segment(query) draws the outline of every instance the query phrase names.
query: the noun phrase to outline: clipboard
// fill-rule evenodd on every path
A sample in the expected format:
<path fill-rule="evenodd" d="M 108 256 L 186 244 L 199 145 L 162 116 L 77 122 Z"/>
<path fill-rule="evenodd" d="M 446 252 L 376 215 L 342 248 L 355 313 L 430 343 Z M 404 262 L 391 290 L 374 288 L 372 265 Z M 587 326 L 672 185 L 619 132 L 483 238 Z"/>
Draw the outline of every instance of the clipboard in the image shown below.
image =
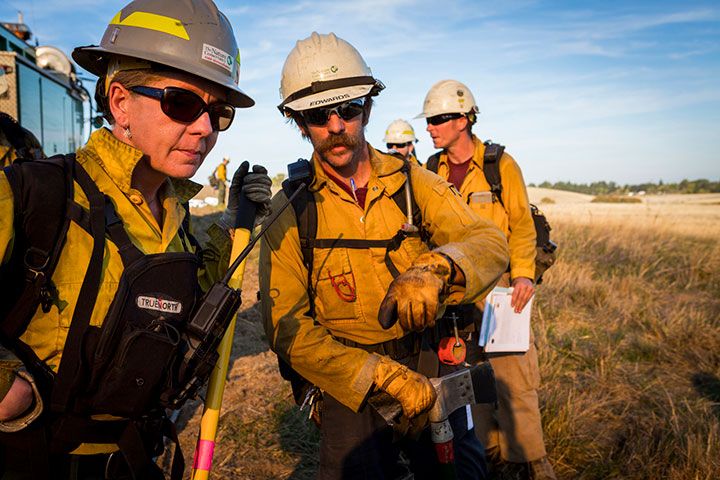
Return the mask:
<path fill-rule="evenodd" d="M 515 313 L 511 304 L 511 300 L 513 288 L 496 287 L 486 298 L 478 344 L 488 353 L 513 352 L 525 352 L 529 350 L 530 334 L 530 321 L 533 296 L 520 313 Z"/>

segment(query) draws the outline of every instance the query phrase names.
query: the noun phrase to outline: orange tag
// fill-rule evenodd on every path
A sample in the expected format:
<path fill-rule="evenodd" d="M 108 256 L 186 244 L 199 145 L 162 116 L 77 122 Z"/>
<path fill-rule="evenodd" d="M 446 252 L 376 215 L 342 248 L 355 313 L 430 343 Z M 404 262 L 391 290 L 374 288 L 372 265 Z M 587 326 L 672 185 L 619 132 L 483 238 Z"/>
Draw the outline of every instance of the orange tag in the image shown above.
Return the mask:
<path fill-rule="evenodd" d="M 457 339 L 454 337 L 445 337 L 440 340 L 438 348 L 438 353 L 439 361 L 447 365 L 458 365 L 464 362 L 466 357 L 466 346 L 462 338 Z"/>

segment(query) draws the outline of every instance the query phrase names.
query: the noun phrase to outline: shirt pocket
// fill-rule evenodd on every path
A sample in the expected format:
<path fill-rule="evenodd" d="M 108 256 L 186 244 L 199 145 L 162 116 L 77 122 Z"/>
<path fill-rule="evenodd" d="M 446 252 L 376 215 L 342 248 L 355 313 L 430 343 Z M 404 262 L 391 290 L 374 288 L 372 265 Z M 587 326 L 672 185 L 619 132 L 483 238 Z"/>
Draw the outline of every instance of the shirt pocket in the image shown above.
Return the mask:
<path fill-rule="evenodd" d="M 480 191 L 469 193 L 467 202 L 471 209 L 480 216 L 489 220 L 493 220 L 493 199 L 492 192 L 488 191 Z"/>
<path fill-rule="evenodd" d="M 363 321 L 357 313 L 357 288 L 355 275 L 351 266 L 346 249 L 333 249 L 321 254 L 315 253 L 315 263 L 314 268 L 317 273 L 317 278 L 315 286 L 315 301 L 317 317 L 320 322 L 324 321 L 346 323 Z"/>
<path fill-rule="evenodd" d="M 468 197 L 468 203 L 472 210 L 480 216 L 493 222 L 503 233 L 508 234 L 508 221 L 507 214 L 502 204 L 498 201 L 494 201 L 492 192 L 488 191 L 482 191 L 478 192 L 472 192 Z"/>

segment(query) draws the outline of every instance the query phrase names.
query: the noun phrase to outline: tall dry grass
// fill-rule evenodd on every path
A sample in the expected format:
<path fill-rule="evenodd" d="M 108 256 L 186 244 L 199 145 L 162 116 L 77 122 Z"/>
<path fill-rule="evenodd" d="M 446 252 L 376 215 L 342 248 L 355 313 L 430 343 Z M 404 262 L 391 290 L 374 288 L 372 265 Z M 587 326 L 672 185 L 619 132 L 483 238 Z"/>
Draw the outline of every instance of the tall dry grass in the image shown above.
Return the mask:
<path fill-rule="evenodd" d="M 535 326 L 543 378 L 541 397 L 548 450 L 560 477 L 570 479 L 720 479 L 720 248 L 715 240 L 701 236 L 674 234 L 667 228 L 653 229 L 597 224 L 591 226 L 567 222 L 554 225 L 555 236 L 561 247 L 558 264 L 546 275 L 546 283 L 537 291 Z"/>
<path fill-rule="evenodd" d="M 643 217 L 641 209 L 597 215 L 563 215 L 558 203 L 550 213 L 554 239 L 560 244 L 558 263 L 545 275 L 545 282 L 538 290 L 533 321 L 543 380 L 540 392 L 548 452 L 560 479 L 634 479 L 707 480 L 720 478 L 720 247 L 712 231 L 718 228 L 714 220 L 683 222 L 665 216 L 666 210 L 652 210 Z M 240 317 L 216 450 L 215 475 L 219 478 L 258 479 L 292 478 L 313 479 L 317 466 L 318 432 L 295 408 L 288 387 L 279 376 L 273 354 L 267 351 L 253 297 L 257 287 L 257 256 L 251 256 L 244 284 L 244 303 Z M 200 412 L 199 408 L 181 436 L 188 457 L 192 454 Z M 202 219 L 206 224 L 215 214 Z"/>

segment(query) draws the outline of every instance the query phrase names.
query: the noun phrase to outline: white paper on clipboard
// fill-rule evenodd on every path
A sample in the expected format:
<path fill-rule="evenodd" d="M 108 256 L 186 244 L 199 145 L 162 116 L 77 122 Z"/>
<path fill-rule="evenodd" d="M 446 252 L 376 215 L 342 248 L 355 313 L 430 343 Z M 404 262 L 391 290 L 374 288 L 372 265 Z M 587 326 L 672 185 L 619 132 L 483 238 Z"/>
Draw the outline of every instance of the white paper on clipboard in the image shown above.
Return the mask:
<path fill-rule="evenodd" d="M 529 349 L 530 333 L 530 317 L 533 297 L 520 313 L 515 313 L 511 306 L 512 288 L 495 287 L 487 297 L 486 301 L 478 344 L 484 348 L 485 352 L 525 352 Z"/>

